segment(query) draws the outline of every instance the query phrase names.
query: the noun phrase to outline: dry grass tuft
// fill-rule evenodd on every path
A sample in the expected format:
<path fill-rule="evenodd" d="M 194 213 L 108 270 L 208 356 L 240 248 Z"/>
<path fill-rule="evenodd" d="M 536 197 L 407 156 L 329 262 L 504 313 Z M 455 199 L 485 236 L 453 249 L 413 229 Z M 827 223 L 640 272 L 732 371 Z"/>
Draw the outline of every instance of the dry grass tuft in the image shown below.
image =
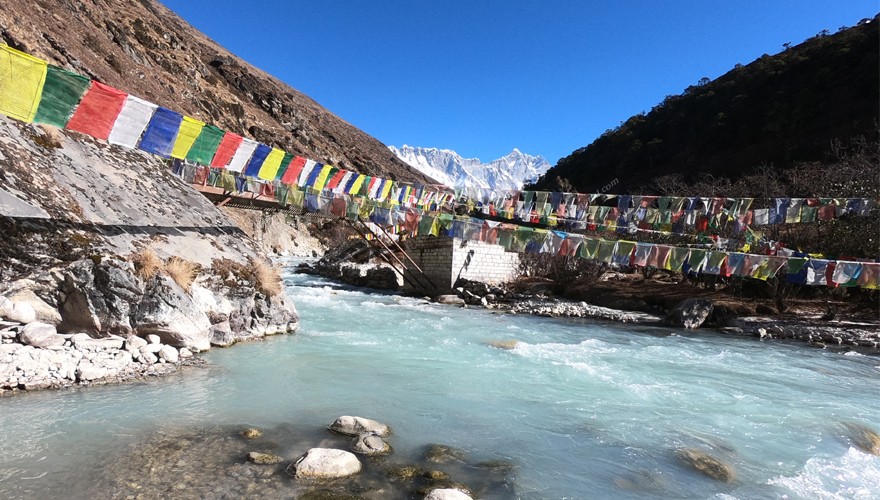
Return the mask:
<path fill-rule="evenodd" d="M 282 292 L 282 280 L 279 270 L 274 266 L 263 260 L 251 259 L 250 264 L 253 275 L 254 283 L 256 290 L 270 297 L 276 296 Z"/>
<path fill-rule="evenodd" d="M 35 134 L 33 137 L 34 142 L 45 149 L 57 149 L 62 147 L 62 135 L 59 128 L 50 125 L 42 124 L 37 126 L 42 132 L 42 134 Z"/>
<path fill-rule="evenodd" d="M 153 278 L 161 272 L 165 266 L 162 261 L 151 247 L 147 247 L 131 255 L 131 260 L 135 267 L 136 274 L 142 279 L 149 280 Z"/>
<path fill-rule="evenodd" d="M 199 265 L 194 262 L 186 260 L 172 255 L 165 263 L 164 268 L 165 273 L 175 281 L 184 291 L 189 292 L 191 286 L 198 274 L 199 270 Z"/>

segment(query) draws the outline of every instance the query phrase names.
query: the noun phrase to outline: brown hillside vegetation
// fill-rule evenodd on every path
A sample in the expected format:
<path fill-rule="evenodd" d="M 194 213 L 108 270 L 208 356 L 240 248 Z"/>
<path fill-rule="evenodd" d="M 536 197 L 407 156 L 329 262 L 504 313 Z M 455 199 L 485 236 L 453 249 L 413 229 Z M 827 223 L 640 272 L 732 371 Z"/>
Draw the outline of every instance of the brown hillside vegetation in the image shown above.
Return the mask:
<path fill-rule="evenodd" d="M 154 0 L 6 0 L 0 10 L 0 41 L 60 66 L 228 130 L 247 135 L 261 142 L 326 163 L 366 174 L 426 183 L 433 182 L 396 158 L 382 143 L 334 115 L 310 98 L 233 55 Z"/>

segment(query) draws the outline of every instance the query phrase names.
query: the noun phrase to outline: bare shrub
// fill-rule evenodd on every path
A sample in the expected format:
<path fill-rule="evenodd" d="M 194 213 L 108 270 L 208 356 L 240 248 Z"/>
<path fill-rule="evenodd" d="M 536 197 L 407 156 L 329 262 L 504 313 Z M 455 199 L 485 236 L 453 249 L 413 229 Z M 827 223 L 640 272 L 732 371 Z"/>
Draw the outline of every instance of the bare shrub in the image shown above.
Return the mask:
<path fill-rule="evenodd" d="M 251 259 L 250 262 L 253 279 L 256 290 L 270 297 L 274 297 L 281 293 L 282 289 L 282 280 L 278 269 L 266 261 L 257 259 Z"/>
<path fill-rule="evenodd" d="M 130 255 L 130 260 L 134 265 L 137 276 L 144 280 L 150 280 L 160 273 L 164 268 L 164 263 L 158 256 L 152 247 L 147 247 L 137 252 Z"/>
<path fill-rule="evenodd" d="M 576 257 L 564 257 L 545 254 L 532 254 L 526 253 L 520 255 L 520 270 L 523 274 L 533 277 L 552 280 L 562 290 L 575 283 L 582 284 L 594 282 L 600 278 L 607 268 L 604 264 Z"/>
<path fill-rule="evenodd" d="M 199 266 L 197 263 L 180 258 L 172 255 L 165 263 L 164 269 L 165 273 L 175 281 L 184 291 L 189 292 L 192 284 L 198 274 Z"/>

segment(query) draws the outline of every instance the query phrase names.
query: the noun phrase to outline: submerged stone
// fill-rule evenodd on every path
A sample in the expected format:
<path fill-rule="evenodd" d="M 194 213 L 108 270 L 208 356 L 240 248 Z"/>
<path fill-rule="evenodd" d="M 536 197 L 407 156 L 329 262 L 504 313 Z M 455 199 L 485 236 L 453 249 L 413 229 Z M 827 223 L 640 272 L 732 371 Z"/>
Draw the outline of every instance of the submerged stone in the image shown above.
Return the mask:
<path fill-rule="evenodd" d="M 247 439 L 256 439 L 262 436 L 262 432 L 258 429 L 254 428 L 248 428 L 240 432 L 242 436 Z"/>
<path fill-rule="evenodd" d="M 280 463 L 284 461 L 283 457 L 277 455 L 258 452 L 249 452 L 247 458 L 250 462 L 260 465 L 267 465 L 276 464 Z"/>
<path fill-rule="evenodd" d="M 732 466 L 700 450 L 691 448 L 677 450 L 676 455 L 682 462 L 703 474 L 714 479 L 727 483 L 731 483 L 736 480 L 736 471 Z"/>
<path fill-rule="evenodd" d="M 861 424 L 853 423 L 844 424 L 847 431 L 848 437 L 852 444 L 857 448 L 863 452 L 877 456 L 880 456 L 880 434 L 872 429 Z"/>
<path fill-rule="evenodd" d="M 471 496 L 457 489 L 451 488 L 439 488 L 430 491 L 424 498 L 427 500 L 472 500 Z"/>
<path fill-rule="evenodd" d="M 352 443 L 352 450 L 356 453 L 372 456 L 386 455 L 392 452 L 392 447 L 380 437 L 375 435 L 370 434 L 368 435 L 361 435 L 355 438 Z"/>
<path fill-rule="evenodd" d="M 515 349 L 519 342 L 518 340 L 493 340 L 487 342 L 486 345 L 496 348 L 506 350 L 510 350 Z"/>
<path fill-rule="evenodd" d="M 465 457 L 465 452 L 442 444 L 429 444 L 425 454 L 425 458 L 428 462 L 437 463 L 448 463 L 454 461 L 463 461 Z"/>

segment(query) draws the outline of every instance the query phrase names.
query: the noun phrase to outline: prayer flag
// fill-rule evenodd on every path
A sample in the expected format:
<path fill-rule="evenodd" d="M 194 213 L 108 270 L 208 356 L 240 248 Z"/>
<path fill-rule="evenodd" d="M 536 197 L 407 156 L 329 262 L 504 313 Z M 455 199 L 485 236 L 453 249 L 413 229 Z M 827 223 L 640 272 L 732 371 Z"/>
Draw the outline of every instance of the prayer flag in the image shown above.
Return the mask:
<path fill-rule="evenodd" d="M 300 173 L 296 184 L 301 187 L 305 187 L 308 185 L 306 183 L 312 172 L 318 164 L 313 160 L 307 159 Z"/>
<path fill-rule="evenodd" d="M 291 163 L 294 157 L 291 153 L 285 152 L 277 173 L 275 179 L 279 181 L 283 178 Z"/>
<path fill-rule="evenodd" d="M 129 94 L 114 124 L 108 139 L 109 143 L 135 149 L 153 114 L 158 106 Z"/>
<path fill-rule="evenodd" d="M 138 147 L 144 151 L 165 157 L 169 157 L 183 117 L 180 114 L 163 107 L 159 106 L 155 111 L 142 137 Z"/>
<path fill-rule="evenodd" d="M 244 171 L 244 175 L 248 177 L 256 178 L 262 165 L 272 150 L 270 147 L 261 143 L 257 145 L 257 146 Z"/>
<path fill-rule="evenodd" d="M 56 126 L 62 128 L 66 126 L 90 84 L 90 80 L 83 76 L 63 69 L 49 64 L 40 102 L 34 118 L 35 122 Z"/>
<path fill-rule="evenodd" d="M 26 122 L 32 122 L 37 112 L 46 78 L 48 64 L 44 61 L 4 45 L 0 45 L 0 112 L 12 118 Z"/>
<path fill-rule="evenodd" d="M 203 165 L 210 165 L 212 160 L 215 155 L 224 136 L 224 131 L 213 125 L 205 125 L 202 129 L 186 156 L 187 160 Z"/>
<path fill-rule="evenodd" d="M 67 129 L 83 133 L 102 140 L 107 140 L 115 122 L 126 100 L 127 94 L 114 88 L 93 80 L 91 85 L 66 126 Z"/>
<path fill-rule="evenodd" d="M 187 154 L 200 134 L 205 124 L 205 123 L 188 116 L 184 116 L 179 129 L 171 154 L 172 158 L 182 159 L 186 158 Z"/>
<path fill-rule="evenodd" d="M 313 162 L 313 166 L 306 177 L 303 185 L 306 187 L 312 187 L 316 184 L 317 179 L 324 167 L 322 163 Z M 305 171 L 304 169 L 303 175 L 305 175 Z"/>
<path fill-rule="evenodd" d="M 285 151 L 275 148 L 273 148 L 266 158 L 259 170 L 257 176 L 262 179 L 267 180 L 275 180 L 278 170 L 285 155 Z"/>
<path fill-rule="evenodd" d="M 243 141 L 243 137 L 237 134 L 230 132 L 226 132 L 221 140 L 216 152 L 215 152 L 210 164 L 211 167 L 222 168 L 226 168 L 230 163 L 234 155 L 241 145 Z"/>
<path fill-rule="evenodd" d="M 232 158 L 227 168 L 231 171 L 236 172 L 242 172 L 245 166 L 259 144 L 251 139 L 244 138 Z"/>
<path fill-rule="evenodd" d="M 291 162 L 281 180 L 285 185 L 292 185 L 296 184 L 303 168 L 306 163 L 306 159 L 301 156 L 296 156 Z"/>

